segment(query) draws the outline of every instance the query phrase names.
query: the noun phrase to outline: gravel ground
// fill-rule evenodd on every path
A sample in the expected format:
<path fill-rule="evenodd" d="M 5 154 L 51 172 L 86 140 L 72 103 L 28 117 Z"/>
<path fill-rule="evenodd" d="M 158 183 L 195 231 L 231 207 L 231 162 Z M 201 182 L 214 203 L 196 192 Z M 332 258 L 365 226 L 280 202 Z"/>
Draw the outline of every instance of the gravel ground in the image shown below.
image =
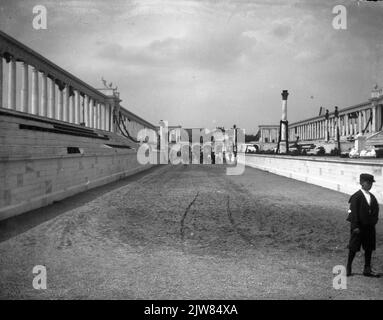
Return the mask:
<path fill-rule="evenodd" d="M 60 213 L 44 219 L 34 225 L 13 227 L 12 236 L 0 238 L 0 298 L 32 299 L 379 299 L 383 298 L 383 278 L 374 279 L 362 277 L 363 257 L 359 253 L 354 263 L 355 276 L 348 278 L 347 290 L 335 290 L 332 286 L 333 277 L 332 270 L 335 265 L 345 265 L 349 227 L 346 221 L 347 195 L 248 167 L 242 176 L 226 176 L 224 165 L 175 166 L 162 166 L 136 179 L 127 180 L 112 190 L 107 186 L 91 198 L 86 193 L 64 201 Z M 32 286 L 32 267 L 43 264 L 47 269 L 47 290 L 35 290 Z M 383 269 L 383 229 L 380 222 L 377 227 L 377 250 L 373 257 L 373 265 L 378 272 Z"/>

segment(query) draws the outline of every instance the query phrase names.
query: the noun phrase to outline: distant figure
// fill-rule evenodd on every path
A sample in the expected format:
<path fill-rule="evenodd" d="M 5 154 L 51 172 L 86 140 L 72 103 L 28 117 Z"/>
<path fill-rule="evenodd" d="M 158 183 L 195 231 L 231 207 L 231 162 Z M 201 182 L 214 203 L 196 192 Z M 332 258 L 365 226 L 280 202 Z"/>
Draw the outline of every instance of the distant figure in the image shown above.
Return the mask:
<path fill-rule="evenodd" d="M 347 276 L 352 276 L 352 263 L 356 254 L 360 249 L 362 247 L 365 253 L 365 263 L 363 275 L 369 277 L 378 277 L 380 275 L 371 270 L 371 263 L 372 251 L 376 250 L 376 235 L 375 226 L 378 222 L 379 208 L 378 202 L 373 194 L 369 192 L 375 180 L 373 175 L 364 173 L 360 175 L 360 181 L 361 189 L 352 195 L 349 200 L 350 205 L 349 214 L 347 219 L 351 224 L 351 233 L 348 248 L 349 250 L 347 266 Z"/>

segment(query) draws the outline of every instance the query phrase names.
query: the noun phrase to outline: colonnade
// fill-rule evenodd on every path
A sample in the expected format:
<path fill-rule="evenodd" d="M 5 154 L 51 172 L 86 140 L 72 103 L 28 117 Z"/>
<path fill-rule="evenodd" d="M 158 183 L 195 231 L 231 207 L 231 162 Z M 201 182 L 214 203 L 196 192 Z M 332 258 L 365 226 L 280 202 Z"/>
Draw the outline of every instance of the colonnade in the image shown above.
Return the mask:
<path fill-rule="evenodd" d="M 55 77 L 51 74 L 41 71 L 37 65 L 33 65 L 9 54 L 0 55 L 0 107 L 63 121 L 75 124 L 81 124 L 87 127 L 102 130 L 112 131 L 113 127 L 112 122 L 112 113 L 113 103 L 109 102 L 107 96 L 103 97 L 95 88 L 95 94 L 84 93 L 74 85 L 75 81 L 66 81 Z M 21 80 L 16 76 L 21 74 Z M 20 98 L 17 98 L 18 93 Z"/>
<path fill-rule="evenodd" d="M 289 140 L 296 140 L 297 136 L 301 140 L 326 140 L 337 139 L 337 125 L 339 128 L 339 132 L 340 138 L 346 138 L 351 135 L 362 134 L 373 134 L 381 128 L 377 120 L 378 110 L 380 115 L 382 111 L 382 105 L 377 105 L 369 103 L 357 110 L 353 110 L 340 112 L 338 117 L 335 117 L 334 113 L 330 115 L 328 119 L 323 116 L 291 124 L 289 127 Z"/>

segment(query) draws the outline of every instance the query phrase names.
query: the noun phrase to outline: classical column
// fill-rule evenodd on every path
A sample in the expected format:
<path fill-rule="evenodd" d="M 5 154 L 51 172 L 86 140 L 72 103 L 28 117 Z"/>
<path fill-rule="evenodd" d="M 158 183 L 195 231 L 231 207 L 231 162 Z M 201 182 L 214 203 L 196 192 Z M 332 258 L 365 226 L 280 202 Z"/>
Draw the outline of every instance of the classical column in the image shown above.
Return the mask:
<path fill-rule="evenodd" d="M 16 110 L 16 62 L 13 57 L 12 57 L 9 63 L 9 68 L 8 95 L 8 108 Z"/>
<path fill-rule="evenodd" d="M 93 100 L 90 96 L 89 98 L 89 127 L 94 128 L 94 111 Z"/>
<path fill-rule="evenodd" d="M 63 121 L 70 122 L 69 113 L 69 108 L 70 110 L 69 103 L 69 91 L 70 89 L 68 84 L 66 84 L 64 90 L 63 94 L 64 92 L 63 110 Z"/>
<path fill-rule="evenodd" d="M 372 131 L 371 131 L 372 133 L 376 132 L 376 113 L 377 115 L 376 109 L 377 107 L 375 101 L 372 104 Z"/>
<path fill-rule="evenodd" d="M 32 94 L 31 113 L 37 115 L 39 115 L 40 112 L 39 107 L 39 91 L 38 74 L 38 70 L 34 67 L 33 66 L 32 73 Z"/>
<path fill-rule="evenodd" d="M 69 116 L 67 120 L 67 121 L 71 123 L 75 123 L 75 104 L 74 93 L 69 93 Z"/>
<path fill-rule="evenodd" d="M 102 119 L 102 104 L 99 102 L 97 102 L 97 128 L 101 130 L 102 130 L 102 126 L 101 125 L 102 121 L 101 117 Z"/>
<path fill-rule="evenodd" d="M 83 100 L 84 106 L 84 112 L 85 116 L 84 123 L 85 121 L 85 126 L 89 127 L 90 125 L 90 121 L 89 104 L 89 99 L 87 95 L 85 93 L 84 96 Z"/>
<path fill-rule="evenodd" d="M 28 112 L 28 101 L 29 87 L 28 68 L 28 64 L 24 62 L 22 64 L 22 73 L 21 90 L 21 94 L 20 105 L 21 109 L 20 111 L 24 112 Z"/>
<path fill-rule="evenodd" d="M 59 92 L 58 99 L 58 106 L 57 119 L 59 120 L 63 120 L 64 116 L 64 88 L 63 88 L 59 86 L 59 89 L 58 94 Z"/>
<path fill-rule="evenodd" d="M 344 122 L 345 128 L 345 135 L 348 136 L 349 136 L 349 118 L 347 113 L 346 115 L 345 113 L 344 118 L 345 124 Z"/>
<path fill-rule="evenodd" d="M 366 127 L 367 123 L 367 113 L 365 108 L 362 112 L 363 118 L 363 129 L 362 129 L 363 131 Z"/>
<path fill-rule="evenodd" d="M 111 105 L 109 104 L 107 104 L 106 115 L 106 130 L 108 131 L 112 131 L 110 130 L 110 126 L 111 110 Z"/>
<path fill-rule="evenodd" d="M 49 98 L 48 113 L 48 117 L 55 119 L 56 118 L 55 101 L 55 80 L 51 78 L 50 81 L 50 89 Z"/>
<path fill-rule="evenodd" d="M 48 99 L 48 95 L 47 80 L 47 76 L 44 72 L 42 75 L 42 80 L 41 99 L 41 115 L 45 117 L 47 116 L 48 106 L 47 107 Z"/>
<path fill-rule="evenodd" d="M 4 107 L 3 106 L 3 58 L 0 54 L 0 108 Z"/>
<path fill-rule="evenodd" d="M 362 113 L 360 110 L 358 113 L 358 133 L 361 134 L 363 129 L 362 128 Z"/>
<path fill-rule="evenodd" d="M 287 123 L 287 102 L 288 94 L 289 96 L 288 90 L 283 90 L 281 94 L 282 96 L 282 114 L 281 121 L 282 119 L 281 130 L 281 143 L 279 147 L 279 151 L 280 153 L 284 153 L 288 150 L 287 135 L 288 131 L 286 121 Z"/>
<path fill-rule="evenodd" d="M 80 101 L 80 93 L 78 90 L 74 90 L 74 114 L 75 116 L 74 123 L 79 124 L 86 121 L 84 119 Z"/>

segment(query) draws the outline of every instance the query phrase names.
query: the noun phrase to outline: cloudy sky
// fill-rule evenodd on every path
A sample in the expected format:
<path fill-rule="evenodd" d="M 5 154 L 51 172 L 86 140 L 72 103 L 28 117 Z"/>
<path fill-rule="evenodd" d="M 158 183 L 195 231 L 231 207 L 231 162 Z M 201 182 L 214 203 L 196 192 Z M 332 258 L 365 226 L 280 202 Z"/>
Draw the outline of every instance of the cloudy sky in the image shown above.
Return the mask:
<path fill-rule="evenodd" d="M 371 89 L 375 83 L 383 85 L 383 2 L 311 0 L 252 0 L 223 1 L 213 0 L 142 0 L 138 1 L 124 0 L 79 0 L 75 1 L 31 0 L 0 0 L 0 30 L 4 31 L 93 86 L 101 87 L 101 76 L 119 86 L 123 106 L 155 124 L 161 119 L 168 120 L 169 124 L 190 127 L 240 126 L 248 133 L 255 132 L 259 124 L 278 124 L 281 116 L 281 90 L 288 89 L 290 93 L 288 104 L 288 120 L 292 122 L 317 115 L 321 105 L 332 110 L 336 104 L 341 108 L 365 101 L 369 98 Z M 32 8 L 38 4 L 46 6 L 48 13 L 48 30 L 34 30 L 32 26 L 33 15 Z M 347 9 L 347 30 L 335 30 L 332 25 L 333 7 L 342 3 Z"/>

